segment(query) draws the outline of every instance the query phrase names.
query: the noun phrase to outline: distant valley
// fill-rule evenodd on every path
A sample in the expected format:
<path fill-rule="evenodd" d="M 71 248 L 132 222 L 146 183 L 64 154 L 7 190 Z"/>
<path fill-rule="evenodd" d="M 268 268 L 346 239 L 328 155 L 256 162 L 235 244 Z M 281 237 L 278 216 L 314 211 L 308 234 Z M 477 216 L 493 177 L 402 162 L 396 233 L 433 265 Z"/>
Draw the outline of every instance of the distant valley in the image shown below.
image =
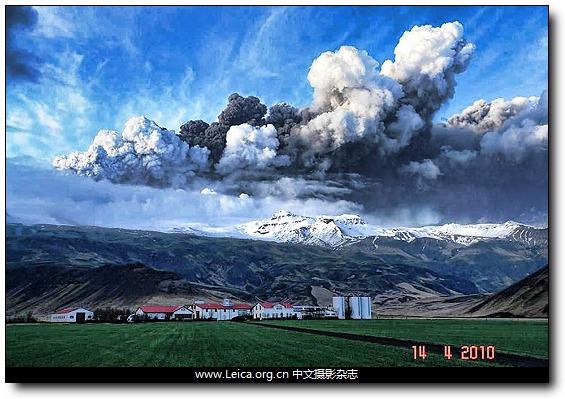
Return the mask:
<path fill-rule="evenodd" d="M 228 297 L 247 302 L 274 299 L 303 304 L 325 304 L 332 293 L 369 295 L 374 298 L 375 314 L 426 299 L 447 299 L 470 295 L 482 299 L 534 273 L 547 264 L 547 230 L 516 226 L 500 226 L 507 232 L 515 228 L 521 230 L 502 235 L 498 232 L 490 237 L 467 239 L 461 234 L 454 234 L 457 240 L 411 232 L 411 237 L 362 235 L 335 246 L 222 237 L 212 237 L 183 233 L 170 233 L 90 227 L 6 224 L 6 288 L 8 316 L 25 313 L 48 314 L 56 308 L 73 305 L 134 307 L 143 303 L 166 304 L 200 299 L 215 300 Z M 334 222 L 341 232 L 352 233 Z"/>

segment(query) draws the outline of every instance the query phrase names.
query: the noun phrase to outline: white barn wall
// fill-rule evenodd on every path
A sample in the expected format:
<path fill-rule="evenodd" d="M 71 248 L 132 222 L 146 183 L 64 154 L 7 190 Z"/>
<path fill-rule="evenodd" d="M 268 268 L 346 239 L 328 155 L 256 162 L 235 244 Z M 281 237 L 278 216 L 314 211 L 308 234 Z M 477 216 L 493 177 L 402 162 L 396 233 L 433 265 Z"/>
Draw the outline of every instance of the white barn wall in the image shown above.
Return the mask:
<path fill-rule="evenodd" d="M 94 319 L 94 313 L 84 308 L 78 308 L 67 313 L 61 314 L 56 314 L 58 313 L 51 314 L 50 319 L 51 322 L 76 323 L 78 313 L 85 313 L 85 321 L 89 321 Z"/>
<path fill-rule="evenodd" d="M 262 305 L 258 304 L 257 304 L 253 307 L 252 311 L 253 319 L 257 320 L 261 320 L 263 317 L 263 312 L 264 308 Z"/>
<path fill-rule="evenodd" d="M 288 308 L 280 304 L 277 304 L 272 307 L 265 307 L 259 303 L 254 306 L 252 311 L 254 319 L 262 320 L 263 319 L 284 318 L 288 318 L 292 317 L 297 314 L 292 307 Z"/>
<path fill-rule="evenodd" d="M 206 304 L 192 304 L 194 305 L 189 305 L 191 310 L 194 312 L 195 318 L 204 319 L 223 321 L 231 320 L 236 317 L 242 315 L 250 315 L 252 311 L 250 310 L 237 308 L 238 305 L 222 306 L 218 308 L 210 308 L 206 307 Z"/>
<path fill-rule="evenodd" d="M 185 307 L 182 307 L 172 313 L 172 319 L 186 319 L 193 320 L 194 318 L 194 313 L 189 309 Z"/>
<path fill-rule="evenodd" d="M 140 317 L 142 317 L 146 314 L 149 319 L 164 320 L 166 319 L 166 315 L 165 313 L 157 312 L 156 313 L 150 312 L 146 313 L 144 312 L 139 308 L 136 312 L 135 314 Z"/>

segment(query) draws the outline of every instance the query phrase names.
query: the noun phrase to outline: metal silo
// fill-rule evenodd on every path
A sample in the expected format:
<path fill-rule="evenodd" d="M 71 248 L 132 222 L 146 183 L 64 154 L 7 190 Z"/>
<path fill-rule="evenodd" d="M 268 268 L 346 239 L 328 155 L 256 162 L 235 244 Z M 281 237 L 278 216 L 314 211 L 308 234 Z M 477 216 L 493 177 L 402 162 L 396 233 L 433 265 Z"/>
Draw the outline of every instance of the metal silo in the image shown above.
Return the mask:
<path fill-rule="evenodd" d="M 338 319 L 345 319 L 345 298 L 343 297 L 333 297 L 332 300 L 332 304 L 333 308 L 337 315 Z"/>
<path fill-rule="evenodd" d="M 372 307 L 371 298 L 369 297 L 362 297 L 360 298 L 361 306 L 361 319 L 371 319 L 372 317 Z"/>
<path fill-rule="evenodd" d="M 353 319 L 361 319 L 361 310 L 360 297 L 349 297 L 349 304 L 350 318 Z"/>

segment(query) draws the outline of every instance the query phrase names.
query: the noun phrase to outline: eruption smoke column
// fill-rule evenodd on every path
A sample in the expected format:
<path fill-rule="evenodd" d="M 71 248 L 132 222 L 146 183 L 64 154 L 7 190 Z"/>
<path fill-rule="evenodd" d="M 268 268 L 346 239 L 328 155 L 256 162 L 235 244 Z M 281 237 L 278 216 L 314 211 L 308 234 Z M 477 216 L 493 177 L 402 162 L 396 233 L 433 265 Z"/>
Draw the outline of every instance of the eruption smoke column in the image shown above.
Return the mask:
<path fill-rule="evenodd" d="M 418 26 L 403 34 L 395 50 L 395 61 L 385 61 L 379 73 L 379 63 L 363 51 L 346 45 L 333 52 L 325 52 L 313 61 L 307 78 L 314 90 L 313 105 L 301 110 L 286 103 L 278 103 L 271 107 L 266 118 L 267 108 L 256 96 L 243 97 L 236 92 L 229 96 L 227 107 L 219 114 L 217 122 L 209 124 L 201 120 L 190 120 L 181 126 L 179 134 L 173 138 L 169 133 L 150 126 L 152 122 L 139 120 L 134 130 L 127 126 L 121 136 L 114 132 L 101 131 L 87 152 L 58 158 L 53 162 L 59 169 L 68 169 L 100 179 L 107 178 L 114 182 L 156 185 L 179 185 L 192 173 L 206 168 L 207 162 L 223 176 L 244 170 L 256 172 L 273 167 L 293 173 L 315 170 L 322 171 L 355 172 L 373 176 L 383 168 L 419 175 L 432 180 L 442 173 L 433 161 L 435 154 L 423 154 L 422 149 L 429 148 L 429 126 L 433 114 L 453 93 L 455 85 L 454 75 L 465 70 L 474 48 L 464 37 L 462 25 L 455 21 L 438 27 Z"/>
<path fill-rule="evenodd" d="M 295 146 L 305 148 L 302 160 L 306 166 L 311 166 L 317 154 L 327 154 L 349 142 L 364 141 L 376 143 L 385 139 L 383 135 L 386 127 L 383 121 L 388 115 L 396 110 L 398 101 L 402 94 L 402 87 L 392 79 L 380 75 L 376 70 L 378 63 L 365 52 L 349 46 L 344 46 L 335 52 L 325 52 L 313 62 L 307 78 L 314 89 L 314 102 L 309 111 L 314 117 L 298 128 L 294 142 Z"/>
<path fill-rule="evenodd" d="M 388 60 L 383 63 L 380 73 L 394 79 L 402 85 L 404 93 L 402 102 L 413 106 L 416 111 L 426 122 L 430 122 L 433 115 L 441 106 L 444 102 L 453 96 L 456 84 L 455 75 L 465 71 L 467 66 L 473 55 L 475 46 L 463 37 L 463 27 L 458 21 L 443 24 L 441 27 L 434 27 L 430 25 L 416 26 L 402 35 L 394 51 L 395 55 L 394 62 Z"/>
<path fill-rule="evenodd" d="M 417 225 L 455 221 L 524 219 L 522 215 L 537 215 L 530 220 L 546 217 L 548 196 L 548 96 L 546 91 L 539 97 L 517 97 L 511 100 L 478 101 L 443 124 L 433 125 L 433 115 L 454 93 L 457 75 L 465 70 L 473 55 L 474 45 L 465 40 L 460 22 L 449 22 L 438 27 L 416 26 L 402 35 L 394 51 L 394 58 L 381 65 L 366 52 L 347 46 L 323 53 L 312 62 L 307 78 L 313 89 L 313 102 L 302 110 L 280 102 L 268 108 L 256 98 L 232 94 L 217 121 L 209 124 L 201 120 L 191 120 L 181 126 L 178 136 L 142 117 L 133 118 L 122 132 L 100 131 L 87 151 L 55 158 L 54 167 L 112 182 L 198 190 L 199 197 L 246 194 L 254 201 L 295 201 L 292 206 L 308 206 L 319 201 L 374 216 L 384 221 Z"/>
<path fill-rule="evenodd" d="M 297 129 L 294 142 L 305 166 L 311 166 L 318 163 L 318 168 L 327 169 L 332 163 L 347 166 L 351 148 L 358 153 L 359 147 L 350 143 L 362 143 L 367 156 L 387 157 L 406 148 L 411 144 L 421 148 L 426 147 L 433 115 L 445 101 L 453 96 L 456 84 L 455 75 L 464 71 L 474 52 L 474 46 L 463 37 L 463 27 L 458 21 L 435 28 L 428 25 L 418 26 L 404 33 L 395 49 L 395 61 L 384 61 L 380 74 L 377 70 L 378 63 L 365 52 L 346 45 L 335 52 L 325 52 L 312 63 L 308 79 L 314 89 L 314 100 L 309 112 L 314 116 Z"/>

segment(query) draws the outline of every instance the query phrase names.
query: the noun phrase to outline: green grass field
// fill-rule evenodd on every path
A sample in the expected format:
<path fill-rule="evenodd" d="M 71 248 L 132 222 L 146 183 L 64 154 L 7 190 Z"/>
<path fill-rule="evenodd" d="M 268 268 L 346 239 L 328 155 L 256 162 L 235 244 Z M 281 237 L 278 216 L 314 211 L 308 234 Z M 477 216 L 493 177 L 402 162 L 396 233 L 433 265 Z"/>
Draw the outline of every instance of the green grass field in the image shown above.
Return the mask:
<path fill-rule="evenodd" d="M 411 348 L 401 348 L 339 338 L 318 336 L 306 333 L 278 330 L 250 324 L 229 322 L 187 322 L 179 323 L 117 324 L 89 324 L 85 325 L 53 324 L 6 325 L 6 366 L 43 367 L 47 366 L 72 367 L 120 366 L 139 367 L 368 367 L 416 366 L 491 366 L 487 363 L 466 362 L 456 359 L 446 360 L 442 355 L 429 354 L 425 361 L 413 361 Z M 371 326 L 379 321 L 366 321 L 347 328 L 347 332 L 362 331 L 365 325 L 371 330 Z M 402 337 L 408 333 L 402 330 L 409 325 L 397 324 L 396 337 Z M 330 327 L 333 322 L 336 328 L 346 321 L 327 321 L 315 325 Z M 427 331 L 423 326 L 413 326 L 412 335 Z M 295 323 L 303 326 L 318 323 L 302 321 Z M 421 338 L 433 336 L 431 330 Z M 526 326 L 528 323 L 521 323 L 517 326 Z"/>
<path fill-rule="evenodd" d="M 520 319 L 515 320 L 491 319 L 381 319 L 377 320 L 316 320 L 284 321 L 268 321 L 268 323 L 319 330 L 420 341 L 424 343 L 435 343 L 458 346 L 467 345 L 492 345 L 496 347 L 495 351 L 547 359 L 548 357 L 548 321 Z"/>

